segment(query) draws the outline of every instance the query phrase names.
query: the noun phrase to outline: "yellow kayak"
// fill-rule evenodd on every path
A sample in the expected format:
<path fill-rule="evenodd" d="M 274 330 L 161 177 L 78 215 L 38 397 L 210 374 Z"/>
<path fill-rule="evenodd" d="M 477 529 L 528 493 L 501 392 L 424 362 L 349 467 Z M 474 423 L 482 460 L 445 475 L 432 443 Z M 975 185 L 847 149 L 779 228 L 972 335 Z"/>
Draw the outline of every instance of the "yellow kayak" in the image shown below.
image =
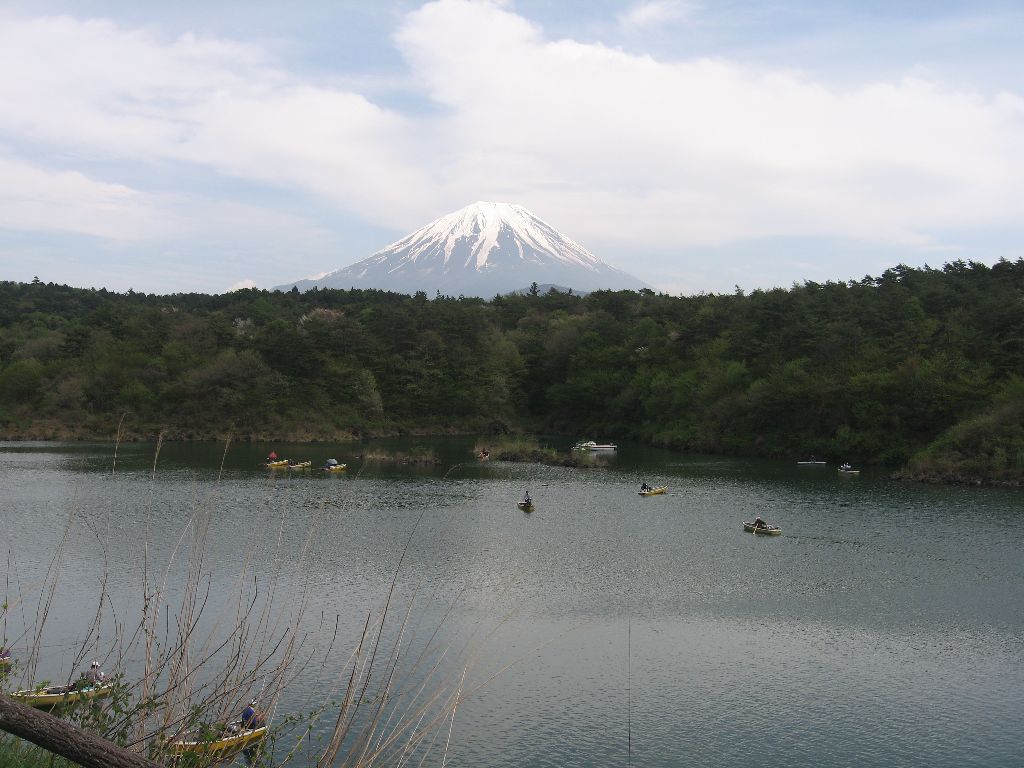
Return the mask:
<path fill-rule="evenodd" d="M 171 748 L 173 753 L 179 755 L 183 754 L 214 755 L 219 759 L 227 759 L 231 757 L 264 737 L 267 731 L 267 727 L 249 728 L 243 728 L 240 721 L 236 721 L 227 725 L 217 734 L 217 738 L 200 738 L 198 733 L 188 733 L 181 739 L 172 743 Z"/>
<path fill-rule="evenodd" d="M 324 467 L 324 471 L 331 472 L 338 472 L 343 471 L 347 469 L 347 464 L 335 464 L 337 465 L 328 466 Z"/>
<path fill-rule="evenodd" d="M 298 462 L 293 464 L 289 464 L 287 468 L 294 470 L 307 469 L 311 468 L 312 462 L 310 461 L 306 461 L 302 462 Z"/>
<path fill-rule="evenodd" d="M 44 709 L 49 709 L 58 705 L 71 703 L 82 700 L 87 700 L 110 695 L 113 691 L 113 683 L 101 683 L 103 684 L 77 688 L 75 684 L 49 687 L 38 690 L 25 690 L 10 693 L 10 697 L 26 705 Z"/>
<path fill-rule="evenodd" d="M 281 468 L 289 466 L 289 460 L 285 459 L 280 459 L 282 460 L 270 461 L 267 462 L 263 465 L 267 468 Z"/>
<path fill-rule="evenodd" d="M 638 494 L 642 496 L 649 496 L 665 494 L 667 491 L 667 486 L 661 486 L 663 487 L 654 488 L 644 491 L 639 491 Z"/>

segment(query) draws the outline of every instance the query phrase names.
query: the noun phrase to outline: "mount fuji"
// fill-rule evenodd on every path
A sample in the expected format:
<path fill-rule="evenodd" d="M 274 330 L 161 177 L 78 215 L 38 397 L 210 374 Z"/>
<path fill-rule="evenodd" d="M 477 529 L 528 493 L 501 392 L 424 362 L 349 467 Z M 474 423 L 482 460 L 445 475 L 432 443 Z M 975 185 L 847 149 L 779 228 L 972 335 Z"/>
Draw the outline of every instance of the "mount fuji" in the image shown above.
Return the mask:
<path fill-rule="evenodd" d="M 533 283 L 566 286 L 582 292 L 603 289 L 637 289 L 649 287 L 644 282 L 601 261 L 583 246 L 559 232 L 525 208 L 516 204 L 481 201 L 439 218 L 361 261 L 317 278 L 297 281 L 275 288 L 279 290 L 322 288 L 371 288 L 411 294 L 420 291 L 432 294 L 477 296 L 486 298 L 528 287 Z"/>

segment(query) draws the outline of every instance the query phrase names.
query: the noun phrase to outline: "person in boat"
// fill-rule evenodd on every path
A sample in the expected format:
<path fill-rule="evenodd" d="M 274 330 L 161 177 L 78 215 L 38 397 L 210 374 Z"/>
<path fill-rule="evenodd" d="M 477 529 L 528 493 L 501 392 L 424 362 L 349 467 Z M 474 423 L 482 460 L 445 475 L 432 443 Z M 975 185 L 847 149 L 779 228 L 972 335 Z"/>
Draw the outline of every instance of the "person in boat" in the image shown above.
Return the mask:
<path fill-rule="evenodd" d="M 265 720 L 256 708 L 257 699 L 252 699 L 249 704 L 242 712 L 240 716 L 242 727 L 246 729 L 256 729 L 265 726 Z"/>
<path fill-rule="evenodd" d="M 71 687 L 78 689 L 90 688 L 100 685 L 104 682 L 105 676 L 100 667 L 100 662 L 95 660 L 91 662 L 89 670 L 81 673 L 79 680 Z"/>
<path fill-rule="evenodd" d="M 267 457 L 266 462 L 274 462 L 278 460 L 278 456 L 274 450 L 271 450 Z"/>
<path fill-rule="evenodd" d="M 647 492 L 652 490 L 652 487 L 650 486 L 645 482 L 643 482 L 641 488 L 641 492 Z"/>
<path fill-rule="evenodd" d="M 330 469 L 338 465 L 338 461 L 333 458 L 329 458 L 326 463 L 324 469 Z"/>
<path fill-rule="evenodd" d="M 764 520 L 758 516 L 755 519 L 754 523 L 754 527 L 760 529 L 764 529 L 768 528 L 768 524 Z"/>
<path fill-rule="evenodd" d="M 852 466 L 847 462 L 842 464 L 840 468 L 845 471 L 848 471 L 852 469 Z"/>
<path fill-rule="evenodd" d="M 532 504 L 532 500 L 530 496 L 528 489 L 524 495 L 523 504 L 528 505 Z"/>

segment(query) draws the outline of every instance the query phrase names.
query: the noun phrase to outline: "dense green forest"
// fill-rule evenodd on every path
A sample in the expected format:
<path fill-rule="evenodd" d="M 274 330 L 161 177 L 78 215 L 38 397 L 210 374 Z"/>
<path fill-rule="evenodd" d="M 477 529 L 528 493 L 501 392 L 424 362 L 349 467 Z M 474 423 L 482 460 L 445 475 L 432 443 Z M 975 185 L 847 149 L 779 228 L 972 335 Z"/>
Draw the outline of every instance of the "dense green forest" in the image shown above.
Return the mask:
<path fill-rule="evenodd" d="M 906 475 L 932 479 L 1020 482 L 1024 467 L 1024 259 L 986 264 L 956 262 L 939 269 L 898 267 L 860 281 L 811 283 L 780 289 L 678 297 L 644 291 L 510 295 L 487 300 L 365 291 L 314 290 L 304 294 L 243 290 L 219 296 L 122 294 L 47 284 L 0 283 L 0 436 L 7 438 L 111 438 L 121 420 L 128 436 L 216 437 L 329 440 L 398 433 L 549 431 L 604 439 L 637 440 L 692 451 L 784 457 L 807 455 L 900 466 Z"/>

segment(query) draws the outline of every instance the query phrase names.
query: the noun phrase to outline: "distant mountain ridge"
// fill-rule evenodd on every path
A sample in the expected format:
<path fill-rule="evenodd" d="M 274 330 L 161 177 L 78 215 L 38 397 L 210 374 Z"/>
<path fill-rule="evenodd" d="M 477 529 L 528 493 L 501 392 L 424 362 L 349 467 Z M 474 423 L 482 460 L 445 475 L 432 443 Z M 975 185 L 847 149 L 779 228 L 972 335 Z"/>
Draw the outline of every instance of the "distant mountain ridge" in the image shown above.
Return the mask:
<path fill-rule="evenodd" d="M 606 289 L 637 289 L 649 287 L 646 283 L 601 261 L 582 245 L 564 235 L 523 207 L 515 204 L 480 201 L 432 222 L 359 262 L 319 277 L 278 286 L 278 290 L 322 288 L 375 288 L 410 294 L 420 290 L 432 294 L 480 296 L 486 298 L 516 290 L 533 283 L 562 285 L 579 292 Z"/>

